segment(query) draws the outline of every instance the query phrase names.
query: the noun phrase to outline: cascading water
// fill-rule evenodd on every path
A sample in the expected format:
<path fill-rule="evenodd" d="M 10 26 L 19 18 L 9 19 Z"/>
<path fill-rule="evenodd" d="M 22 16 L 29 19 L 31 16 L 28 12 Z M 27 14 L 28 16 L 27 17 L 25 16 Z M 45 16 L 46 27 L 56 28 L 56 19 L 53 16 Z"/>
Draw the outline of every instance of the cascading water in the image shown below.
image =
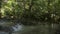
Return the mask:
<path fill-rule="evenodd" d="M 12 34 L 14 32 L 21 31 L 23 27 L 24 26 L 17 23 L 16 25 L 12 26 L 10 26 L 10 29 L 12 30 Z M 3 25 L 7 24 L 9 22 L 6 21 L 0 21 L 0 25 L 3 27 L 4 26 L 5 27 L 7 27 Z M 0 34 L 8 34 L 8 32 L 6 32 L 3 30 L 4 31 L 0 31 Z M 5 30 L 6 28 L 4 28 Z M 8 26 L 8 28 L 9 28 L 9 27 Z"/>
<path fill-rule="evenodd" d="M 24 25 L 20 25 L 18 24 L 14 26 L 12 26 L 12 27 L 14 31 L 18 31 L 22 30 L 23 26 Z"/>

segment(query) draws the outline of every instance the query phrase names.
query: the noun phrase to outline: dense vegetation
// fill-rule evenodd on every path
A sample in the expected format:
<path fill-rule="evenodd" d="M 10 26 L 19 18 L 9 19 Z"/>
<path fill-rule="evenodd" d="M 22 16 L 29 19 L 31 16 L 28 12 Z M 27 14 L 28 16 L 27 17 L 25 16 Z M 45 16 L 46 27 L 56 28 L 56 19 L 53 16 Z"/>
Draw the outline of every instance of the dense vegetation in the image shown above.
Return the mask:
<path fill-rule="evenodd" d="M 0 0 L 0 19 L 4 19 L 2 18 L 7 19 L 9 19 L 21 21 L 23 24 L 36 24 L 48 22 L 48 24 L 55 23 L 59 23 L 60 21 L 60 0 Z"/>

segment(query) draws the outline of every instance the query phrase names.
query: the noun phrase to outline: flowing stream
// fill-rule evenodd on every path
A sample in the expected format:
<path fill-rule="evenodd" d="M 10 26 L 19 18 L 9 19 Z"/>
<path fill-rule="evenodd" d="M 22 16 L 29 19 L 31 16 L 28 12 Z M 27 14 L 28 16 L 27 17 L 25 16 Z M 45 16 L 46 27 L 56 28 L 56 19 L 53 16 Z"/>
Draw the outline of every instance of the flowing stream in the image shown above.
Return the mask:
<path fill-rule="evenodd" d="M 50 26 L 46 24 L 44 25 L 40 24 L 42 25 L 32 26 L 26 26 L 22 24 L 20 25 L 21 24 L 17 24 L 13 26 L 11 26 L 13 30 L 13 33 L 11 34 L 53 34 L 53 30 L 55 30 Z M 7 22 L 3 21 L 0 21 L 0 25 L 2 25 Z M 5 32 L 0 31 L 0 34 L 7 34 L 9 33 Z M 49 32 L 49 30 L 50 30 L 50 31 Z"/>

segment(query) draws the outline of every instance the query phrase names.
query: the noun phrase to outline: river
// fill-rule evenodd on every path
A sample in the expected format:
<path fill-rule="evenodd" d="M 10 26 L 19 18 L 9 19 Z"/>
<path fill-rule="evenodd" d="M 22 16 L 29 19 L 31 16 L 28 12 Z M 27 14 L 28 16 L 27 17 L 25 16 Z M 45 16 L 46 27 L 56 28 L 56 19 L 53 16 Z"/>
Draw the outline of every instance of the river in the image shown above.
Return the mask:
<path fill-rule="evenodd" d="M 51 25 L 44 24 L 46 25 L 44 25 L 42 24 L 34 26 L 28 26 L 21 24 L 22 25 L 17 24 L 11 27 L 14 29 L 14 30 L 12 34 L 54 34 L 54 31 L 55 27 L 53 28 L 52 29 Z M 2 25 L 6 23 L 6 21 L 0 21 L 0 25 Z M 9 33 L 5 32 L 0 31 L 0 34 L 7 34 Z"/>

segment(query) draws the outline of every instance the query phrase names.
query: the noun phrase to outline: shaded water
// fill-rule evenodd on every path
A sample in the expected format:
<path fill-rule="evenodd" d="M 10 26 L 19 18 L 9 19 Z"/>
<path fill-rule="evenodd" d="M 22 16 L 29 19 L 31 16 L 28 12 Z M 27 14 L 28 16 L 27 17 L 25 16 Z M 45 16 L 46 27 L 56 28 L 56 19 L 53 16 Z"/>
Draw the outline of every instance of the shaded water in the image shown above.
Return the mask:
<path fill-rule="evenodd" d="M 13 33 L 11 34 L 54 34 L 54 30 L 57 26 L 52 28 L 52 25 L 42 24 L 34 26 L 27 26 L 20 24 L 22 25 L 17 24 L 13 26 L 11 26 L 13 29 Z M 9 34 L 6 32 L 0 32 L 0 34 Z M 4 22 L 0 23 L 0 25 L 2 25 L 7 22 L 2 21 Z"/>

